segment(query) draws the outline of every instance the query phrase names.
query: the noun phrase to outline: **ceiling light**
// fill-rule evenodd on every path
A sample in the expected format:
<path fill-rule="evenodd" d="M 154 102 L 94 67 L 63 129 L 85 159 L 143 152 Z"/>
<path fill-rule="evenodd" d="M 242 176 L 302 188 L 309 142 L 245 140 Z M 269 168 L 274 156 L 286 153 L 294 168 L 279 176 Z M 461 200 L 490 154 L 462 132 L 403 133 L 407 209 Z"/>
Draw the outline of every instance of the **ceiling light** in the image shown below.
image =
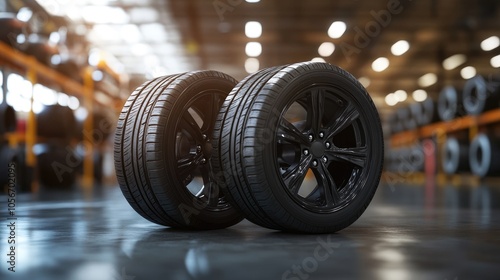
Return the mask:
<path fill-rule="evenodd" d="M 443 62 L 443 68 L 447 70 L 451 70 L 456 68 L 462 64 L 465 63 L 466 59 L 466 56 L 462 54 L 456 54 L 446 58 Z"/>
<path fill-rule="evenodd" d="M 327 62 L 321 57 L 316 57 L 311 60 L 313 62 L 324 62 L 322 63 Z"/>
<path fill-rule="evenodd" d="M 392 106 L 396 105 L 398 102 L 398 98 L 392 93 L 388 94 L 385 98 L 385 101 L 387 105 Z"/>
<path fill-rule="evenodd" d="M 336 21 L 332 23 L 328 30 L 328 33 L 329 37 L 334 38 L 339 38 L 343 35 L 346 30 L 346 25 L 344 22 L 340 21 Z"/>
<path fill-rule="evenodd" d="M 22 7 L 18 12 L 16 16 L 17 19 L 24 22 L 28 22 L 31 18 L 33 14 L 32 10 L 30 8 L 26 7 Z"/>
<path fill-rule="evenodd" d="M 256 42 L 249 42 L 246 44 L 245 51 L 247 56 L 251 57 L 255 57 L 259 56 L 262 52 L 262 47 L 260 43 Z"/>
<path fill-rule="evenodd" d="M 383 57 L 380 57 L 373 61 L 372 65 L 372 69 L 377 72 L 381 72 L 388 68 L 389 64 L 389 60 L 387 58 Z"/>
<path fill-rule="evenodd" d="M 142 38 L 141 32 L 139 30 L 138 26 L 134 24 L 128 24 L 121 26 L 120 30 L 122 39 L 126 42 L 131 43 L 138 43 Z"/>
<path fill-rule="evenodd" d="M 482 41 L 480 45 L 482 50 L 487 51 L 493 50 L 499 46 L 500 46 L 500 38 L 496 36 L 492 36 Z"/>
<path fill-rule="evenodd" d="M 371 81 L 369 78 L 365 77 L 362 77 L 358 78 L 358 81 L 366 88 L 370 85 Z"/>
<path fill-rule="evenodd" d="M 260 0 L 246 0 L 247 3 L 256 3 L 260 2 Z"/>
<path fill-rule="evenodd" d="M 141 57 L 146 55 L 152 52 L 152 48 L 149 45 L 141 43 L 137 43 L 139 44 L 133 44 L 131 47 L 131 52 L 133 55 Z"/>
<path fill-rule="evenodd" d="M 128 14 L 129 12 L 131 22 L 138 23 L 150 22 L 154 22 L 158 21 L 159 17 L 158 11 L 152 8 L 148 7 L 138 7 L 134 8 L 128 9 Z"/>
<path fill-rule="evenodd" d="M 332 55 L 335 49 L 335 45 L 333 43 L 329 42 L 323 42 L 318 49 L 318 52 L 320 56 L 327 57 Z"/>
<path fill-rule="evenodd" d="M 259 22 L 255 21 L 250 21 L 246 23 L 245 28 L 245 35 L 249 38 L 258 38 L 261 36 L 262 32 L 262 26 Z"/>
<path fill-rule="evenodd" d="M 403 54 L 408 51 L 410 46 L 408 42 L 404 40 L 400 40 L 392 45 L 391 50 L 392 54 L 396 56 L 399 56 Z"/>
<path fill-rule="evenodd" d="M 466 66 L 468 67 L 464 67 L 460 72 L 461 75 L 463 79 L 469 79 L 475 76 L 476 74 L 476 70 L 475 68 L 471 66 Z"/>
<path fill-rule="evenodd" d="M 88 22 L 95 23 L 105 23 L 124 24 L 129 22 L 129 17 L 127 13 L 123 9 L 118 7 L 102 6 L 86 6 L 82 8 L 82 15 L 84 20 Z"/>
<path fill-rule="evenodd" d="M 399 102 L 404 102 L 407 98 L 407 92 L 403 90 L 398 90 L 394 92 L 394 96 L 398 99 Z"/>
<path fill-rule="evenodd" d="M 164 25 L 159 23 L 151 23 L 149 24 L 143 24 L 140 26 L 140 30 L 141 34 L 144 39 L 145 40 L 149 42 L 156 42 L 161 43 L 167 41 L 167 39 L 172 40 L 172 36 L 167 36 Z"/>
<path fill-rule="evenodd" d="M 256 58 L 247 58 L 245 62 L 245 68 L 246 72 L 250 74 L 255 72 L 259 70 L 260 64 L 258 59 Z"/>
<path fill-rule="evenodd" d="M 415 90 L 412 94 L 412 97 L 415 101 L 420 102 L 426 100 L 428 95 L 426 91 L 422 89 L 417 89 L 419 90 Z"/>
<path fill-rule="evenodd" d="M 427 73 L 419 78 L 418 81 L 419 86 L 424 87 L 428 87 L 436 83 L 437 82 L 437 78 L 436 74 L 432 73 Z"/>
<path fill-rule="evenodd" d="M 492 57 L 490 61 L 491 66 L 495 68 L 499 68 L 500 66 L 500 55 L 495 55 L 497 56 Z"/>

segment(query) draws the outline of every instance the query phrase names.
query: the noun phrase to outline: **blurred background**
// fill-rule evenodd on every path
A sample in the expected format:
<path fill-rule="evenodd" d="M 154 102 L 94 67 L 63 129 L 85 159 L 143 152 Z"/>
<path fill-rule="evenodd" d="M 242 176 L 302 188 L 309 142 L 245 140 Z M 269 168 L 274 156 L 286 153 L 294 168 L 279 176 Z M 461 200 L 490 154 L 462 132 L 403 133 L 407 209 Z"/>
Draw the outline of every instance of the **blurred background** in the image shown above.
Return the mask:
<path fill-rule="evenodd" d="M 352 73 L 367 89 L 381 114 L 386 140 L 386 176 L 401 181 L 415 180 L 422 183 L 424 171 L 442 182 L 448 180 L 477 182 L 479 178 L 500 175 L 500 163 L 493 155 L 499 154 L 500 125 L 499 96 L 500 38 L 499 2 L 492 0 L 468 1 L 367 1 L 300 1 L 216 0 L 212 1 L 98 0 L 69 1 L 65 0 L 7 0 L 0 3 L 0 111 L 1 159 L 3 163 L 15 158 L 20 163 L 24 191 L 37 191 L 40 185 L 66 187 L 75 185 L 93 187 L 93 183 L 115 185 L 110 142 L 117 116 L 128 95 L 143 82 L 154 77 L 199 69 L 213 69 L 225 72 L 239 80 L 262 68 L 302 61 L 325 61 L 339 66 Z"/>
<path fill-rule="evenodd" d="M 233 279 L 282 278 L 295 265 L 305 264 L 319 242 L 316 235 L 302 236 L 272 233 L 244 221 L 233 229 L 200 233 L 164 230 L 138 216 L 121 195 L 114 173 L 112 142 L 118 114 L 131 92 L 145 81 L 159 76 L 200 69 L 211 69 L 225 72 L 239 80 L 262 68 L 304 61 L 322 61 L 337 65 L 352 73 L 369 92 L 380 114 L 385 138 L 385 166 L 381 182 L 373 203 L 360 220 L 340 234 L 328 235 L 340 248 L 332 250 L 328 265 L 317 266 L 318 278 L 407 279 L 496 279 L 498 272 L 498 245 L 500 164 L 500 1 L 376 0 L 299 1 L 276 0 L 1 0 L 0 6 L 0 196 L 5 198 L 8 188 L 8 162 L 16 163 L 17 191 L 20 195 L 19 220 L 20 266 L 24 266 L 26 279 L 57 279 L 131 279 L 141 275 L 146 279 L 170 276 L 175 279 Z M 2 251 L 8 230 L 2 225 Z"/>

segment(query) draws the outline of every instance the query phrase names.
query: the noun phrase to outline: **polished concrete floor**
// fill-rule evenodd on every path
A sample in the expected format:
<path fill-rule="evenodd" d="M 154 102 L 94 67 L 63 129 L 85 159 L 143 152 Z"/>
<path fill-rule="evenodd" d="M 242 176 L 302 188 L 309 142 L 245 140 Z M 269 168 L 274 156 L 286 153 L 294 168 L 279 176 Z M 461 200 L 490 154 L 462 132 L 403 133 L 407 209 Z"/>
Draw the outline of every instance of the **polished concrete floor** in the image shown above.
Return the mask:
<path fill-rule="evenodd" d="M 97 190 L 91 195 L 58 192 L 19 195 L 16 210 L 16 255 L 15 272 L 8 271 L 8 222 L 3 218 L 0 234 L 1 269 L 0 279 L 83 279 L 88 280 L 111 279 L 129 280 L 150 279 L 379 279 L 387 280 L 422 279 L 500 279 L 500 190 L 497 186 L 460 187 L 450 186 L 432 187 L 382 184 L 369 208 L 355 224 L 337 234 L 311 235 L 290 234 L 265 229 L 244 221 L 234 227 L 224 230 L 195 232 L 174 230 L 155 225 L 138 216 L 128 205 L 117 187 L 109 187 Z M 0 201 L 7 201 L 3 195 Z"/>

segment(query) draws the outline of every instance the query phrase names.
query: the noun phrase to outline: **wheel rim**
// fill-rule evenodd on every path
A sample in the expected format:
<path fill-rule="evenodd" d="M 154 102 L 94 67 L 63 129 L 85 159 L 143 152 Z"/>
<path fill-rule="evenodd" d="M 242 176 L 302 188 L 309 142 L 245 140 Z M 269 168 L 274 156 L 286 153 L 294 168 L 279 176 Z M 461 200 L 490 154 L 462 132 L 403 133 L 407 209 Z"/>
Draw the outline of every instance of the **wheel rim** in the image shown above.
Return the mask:
<path fill-rule="evenodd" d="M 210 160 L 212 152 L 212 134 L 215 122 L 221 106 L 227 94 L 222 91 L 211 90 L 199 93 L 187 103 L 183 109 L 176 125 L 175 144 L 175 151 L 176 173 L 179 181 L 194 198 L 197 204 L 202 208 L 214 211 L 220 211 L 225 210 L 231 207 L 222 195 L 217 184 L 214 181 Z"/>
<path fill-rule="evenodd" d="M 280 117 L 276 136 L 277 150 L 276 164 L 281 176 L 281 181 L 289 196 L 297 203 L 307 210 L 318 213 L 328 213 L 335 212 L 349 205 L 361 191 L 367 180 L 369 174 L 367 165 L 373 148 L 368 141 L 369 129 L 366 124 L 367 118 L 352 94 L 341 89 L 326 85 L 315 85 L 299 92 L 283 110 Z"/>

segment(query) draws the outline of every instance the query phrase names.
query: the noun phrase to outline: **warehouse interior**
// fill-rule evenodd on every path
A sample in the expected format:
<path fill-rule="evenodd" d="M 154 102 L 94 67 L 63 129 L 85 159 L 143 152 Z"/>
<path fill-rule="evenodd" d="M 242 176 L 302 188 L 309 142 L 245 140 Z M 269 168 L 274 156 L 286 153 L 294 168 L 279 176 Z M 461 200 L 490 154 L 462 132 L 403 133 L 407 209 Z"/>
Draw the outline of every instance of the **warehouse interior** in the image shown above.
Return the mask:
<path fill-rule="evenodd" d="M 500 260 L 500 86 L 500 2 L 493 0 L 466 1 L 408 0 L 271 1 L 267 0 L 80 0 L 7 0 L 0 3 L 0 191 L 2 221 L 0 231 L 1 279 L 228 279 L 497 279 Z M 225 229 L 209 230 L 189 230 L 159 225 L 142 218 L 128 203 L 120 189 L 115 168 L 115 133 L 120 114 L 133 90 L 153 78 L 191 71 L 210 69 L 226 73 L 239 81 L 261 69 L 305 61 L 324 62 L 339 66 L 354 76 L 369 94 L 380 116 L 384 138 L 384 166 L 375 196 L 363 215 L 351 225 L 336 233 L 306 234 L 268 229 L 245 220 Z"/>

